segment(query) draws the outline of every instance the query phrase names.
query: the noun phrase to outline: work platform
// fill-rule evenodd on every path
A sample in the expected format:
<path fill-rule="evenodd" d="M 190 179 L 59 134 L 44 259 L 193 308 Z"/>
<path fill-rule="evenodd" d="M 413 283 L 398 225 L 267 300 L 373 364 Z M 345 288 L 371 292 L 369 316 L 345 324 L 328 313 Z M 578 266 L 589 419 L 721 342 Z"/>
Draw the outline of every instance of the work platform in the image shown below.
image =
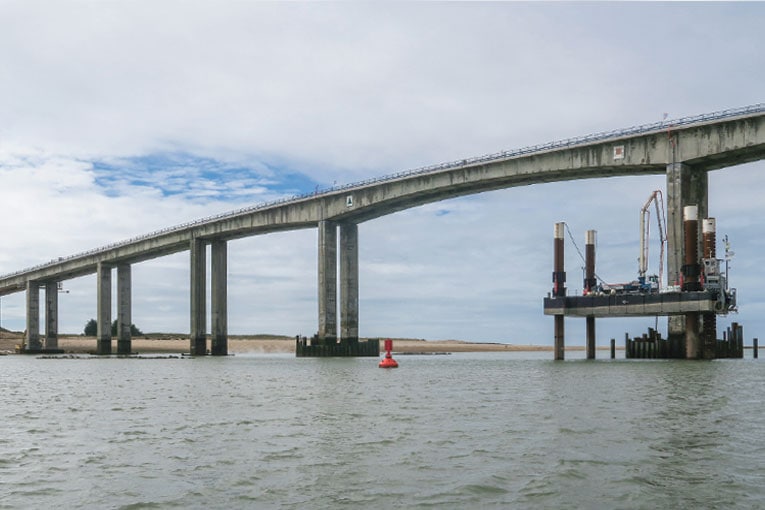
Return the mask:
<path fill-rule="evenodd" d="M 651 293 L 634 293 L 624 294 L 548 297 L 544 299 L 544 314 L 583 317 L 626 317 L 683 315 L 689 313 L 728 313 L 725 302 L 720 300 L 717 293 L 713 293 L 709 291 L 685 291 L 683 292 Z"/>

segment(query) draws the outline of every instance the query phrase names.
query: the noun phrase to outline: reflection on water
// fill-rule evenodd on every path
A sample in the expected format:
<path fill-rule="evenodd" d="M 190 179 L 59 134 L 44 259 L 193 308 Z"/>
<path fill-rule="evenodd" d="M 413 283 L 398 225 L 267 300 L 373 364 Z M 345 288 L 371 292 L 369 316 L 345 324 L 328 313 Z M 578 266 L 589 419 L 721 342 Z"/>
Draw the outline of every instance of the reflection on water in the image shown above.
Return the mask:
<path fill-rule="evenodd" d="M 762 387 L 765 365 L 751 360 L 705 362 L 604 360 L 554 362 L 544 353 L 488 353 L 401 357 L 399 370 L 377 369 L 377 359 L 296 359 L 290 356 L 241 356 L 224 358 L 148 360 L 112 359 L 52 360 L 10 356 L 0 360 L 4 431 L 0 438 L 0 508 L 78 507 L 83 508 L 201 507 L 318 508 L 508 507 L 519 508 L 751 508 L 765 506 Z"/>

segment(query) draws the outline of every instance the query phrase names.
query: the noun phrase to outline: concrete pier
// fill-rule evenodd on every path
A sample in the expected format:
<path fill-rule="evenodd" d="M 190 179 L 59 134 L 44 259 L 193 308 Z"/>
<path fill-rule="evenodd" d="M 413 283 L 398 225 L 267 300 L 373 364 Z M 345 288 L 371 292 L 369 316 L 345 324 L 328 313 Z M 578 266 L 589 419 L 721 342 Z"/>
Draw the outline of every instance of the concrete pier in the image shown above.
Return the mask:
<path fill-rule="evenodd" d="M 45 330 L 45 336 L 44 349 L 58 349 L 58 286 L 57 282 L 47 282 L 45 294 L 46 295 Z"/>
<path fill-rule="evenodd" d="M 358 315 L 359 299 L 358 224 L 350 222 L 337 222 L 324 220 L 318 223 L 318 301 L 319 327 L 316 336 L 311 339 L 296 339 L 296 356 L 301 357 L 342 357 L 375 356 L 379 355 L 379 342 L 373 341 L 359 342 Z M 338 297 L 338 256 L 339 266 L 340 342 L 337 341 L 338 333 L 337 308 Z M 338 227 L 339 229 L 339 253 L 338 250 Z"/>
<path fill-rule="evenodd" d="M 358 328 L 358 312 L 359 304 L 358 283 L 358 226 L 353 223 L 341 223 L 340 228 L 340 329 L 341 342 L 357 342 L 359 337 Z"/>
<path fill-rule="evenodd" d="M 206 346 L 206 243 L 201 239 L 194 237 L 190 243 L 190 352 L 191 356 L 205 355 L 207 351 Z"/>
<path fill-rule="evenodd" d="M 112 270 L 111 266 L 98 262 L 97 274 L 97 354 L 102 355 L 110 355 L 112 352 L 112 336 L 111 331 L 112 315 L 112 295 L 111 274 Z"/>
<path fill-rule="evenodd" d="M 319 315 L 318 326 L 318 341 L 328 344 L 336 344 L 337 334 L 337 235 L 336 231 L 337 223 L 333 221 L 322 220 L 318 224 L 318 311 Z"/>
<path fill-rule="evenodd" d="M 211 344 L 211 354 L 224 356 L 228 354 L 227 332 L 227 241 L 217 240 L 211 243 L 211 331 L 212 335 Z"/>
<path fill-rule="evenodd" d="M 132 324 L 131 281 L 131 266 L 127 264 L 119 264 L 117 268 L 117 355 L 130 355 L 132 348 L 132 335 L 131 328 Z"/>
<path fill-rule="evenodd" d="M 667 185 L 667 266 L 668 272 L 667 285 L 680 285 L 682 277 L 681 272 L 684 260 L 683 208 L 689 205 L 696 205 L 702 218 L 707 216 L 708 206 L 708 179 L 707 170 L 702 168 L 694 168 L 686 164 L 673 162 L 667 165 L 666 169 Z M 686 321 L 684 316 L 670 316 L 668 320 L 668 338 L 673 341 L 685 341 Z M 677 152 L 676 140 L 668 146 L 668 160 L 676 161 Z"/>
<path fill-rule="evenodd" d="M 39 312 L 39 282 L 31 280 L 27 282 L 26 295 L 26 326 L 25 349 L 30 352 L 39 351 L 43 348 L 39 336 L 40 321 Z"/>

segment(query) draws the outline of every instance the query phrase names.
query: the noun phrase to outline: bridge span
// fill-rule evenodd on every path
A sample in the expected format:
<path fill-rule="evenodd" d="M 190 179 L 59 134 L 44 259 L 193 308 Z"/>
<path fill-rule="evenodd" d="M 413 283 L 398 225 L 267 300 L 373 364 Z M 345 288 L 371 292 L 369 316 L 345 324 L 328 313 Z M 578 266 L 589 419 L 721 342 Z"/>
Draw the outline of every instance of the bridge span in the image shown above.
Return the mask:
<path fill-rule="evenodd" d="M 493 190 L 556 181 L 624 176 L 667 174 L 668 278 L 677 279 L 682 263 L 682 210 L 685 205 L 697 205 L 701 216 L 706 218 L 708 190 L 707 172 L 765 158 L 765 103 L 751 106 L 580 137 L 422 168 L 234 211 L 184 224 L 0 276 L 0 296 L 26 291 L 26 350 L 57 349 L 58 325 L 57 285 L 64 280 L 97 273 L 97 353 L 111 355 L 112 271 L 117 268 L 117 354 L 131 353 L 131 265 L 185 250 L 190 251 L 190 351 L 193 356 L 207 353 L 206 264 L 207 245 L 211 245 L 211 354 L 227 355 L 227 240 L 287 230 L 318 228 L 318 339 L 323 345 L 358 342 L 358 224 L 408 208 L 446 199 Z M 46 325 L 44 339 L 40 339 L 40 287 L 45 287 Z M 339 325 L 336 311 L 338 298 L 340 305 Z M 340 289 L 337 283 L 339 257 Z"/>

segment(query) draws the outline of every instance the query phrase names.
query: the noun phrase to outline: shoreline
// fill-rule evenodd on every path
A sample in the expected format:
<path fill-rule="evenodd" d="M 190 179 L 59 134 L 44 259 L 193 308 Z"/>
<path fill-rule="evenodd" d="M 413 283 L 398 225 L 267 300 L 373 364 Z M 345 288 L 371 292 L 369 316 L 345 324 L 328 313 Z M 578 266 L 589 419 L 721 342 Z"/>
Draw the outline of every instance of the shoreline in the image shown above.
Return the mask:
<path fill-rule="evenodd" d="M 393 352 L 406 353 L 428 353 L 483 352 L 552 352 L 553 346 L 471 342 L 455 340 L 433 340 L 399 339 L 393 338 Z M 228 341 L 229 354 L 262 353 L 295 353 L 295 339 L 290 337 L 263 335 L 231 335 Z M 180 354 L 189 352 L 189 338 L 185 337 L 166 335 L 148 335 L 132 338 L 132 351 L 136 354 Z M 67 354 L 85 354 L 94 353 L 96 349 L 96 338 L 78 335 L 62 335 L 59 339 L 58 346 Z M 23 338 L 19 333 L 4 333 L 0 337 L 0 354 L 15 354 L 15 346 L 21 343 Z M 566 351 L 583 351 L 585 346 L 567 346 Z M 116 353 L 116 340 L 113 340 L 112 351 Z M 598 350 L 607 350 L 611 347 L 598 347 Z"/>

